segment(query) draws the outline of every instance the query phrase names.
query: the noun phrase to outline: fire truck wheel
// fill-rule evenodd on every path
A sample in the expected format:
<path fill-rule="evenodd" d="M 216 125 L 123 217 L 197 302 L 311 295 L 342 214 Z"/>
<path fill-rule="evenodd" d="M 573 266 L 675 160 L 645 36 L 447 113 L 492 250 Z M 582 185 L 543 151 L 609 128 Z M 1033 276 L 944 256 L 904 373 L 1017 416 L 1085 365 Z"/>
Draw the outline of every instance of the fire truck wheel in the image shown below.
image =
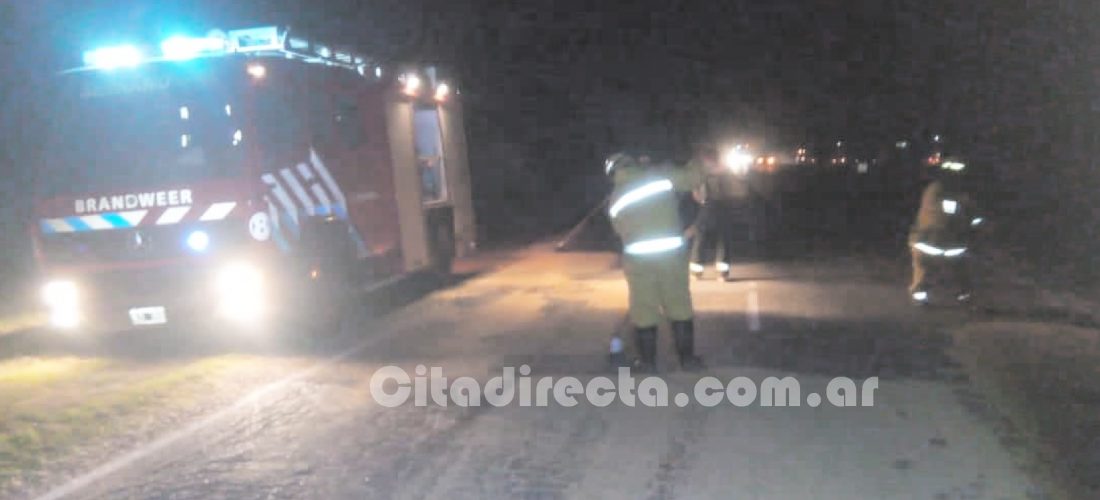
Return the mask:
<path fill-rule="evenodd" d="M 320 223 L 311 227 L 312 249 L 309 259 L 308 276 L 302 276 L 307 280 L 310 305 L 307 316 L 312 328 L 319 333 L 332 334 L 339 330 L 353 297 L 356 284 L 355 253 L 347 237 L 348 231 L 346 225 Z"/>

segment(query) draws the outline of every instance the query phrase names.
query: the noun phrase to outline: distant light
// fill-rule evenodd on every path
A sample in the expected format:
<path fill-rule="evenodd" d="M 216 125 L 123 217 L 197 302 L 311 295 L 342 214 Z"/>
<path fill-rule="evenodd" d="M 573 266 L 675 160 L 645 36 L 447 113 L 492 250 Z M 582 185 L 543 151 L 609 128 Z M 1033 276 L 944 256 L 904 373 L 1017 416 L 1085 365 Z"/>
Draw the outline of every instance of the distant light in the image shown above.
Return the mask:
<path fill-rule="evenodd" d="M 935 142 L 940 142 L 941 140 L 941 136 L 937 134 L 938 135 L 934 135 L 933 140 Z"/>
<path fill-rule="evenodd" d="M 958 203 L 956 200 L 946 199 L 942 201 L 942 208 L 943 212 L 947 214 L 952 215 L 956 213 L 958 208 Z"/>
<path fill-rule="evenodd" d="M 843 141 L 839 141 L 836 143 L 836 147 L 842 147 L 843 143 Z"/>
<path fill-rule="evenodd" d="M 232 144 L 235 146 L 239 145 L 242 141 L 243 139 L 243 135 L 242 130 L 238 129 L 234 132 L 233 136 L 233 140 Z"/>
<path fill-rule="evenodd" d="M 381 66 L 376 66 L 374 70 L 374 74 L 376 78 L 381 78 L 383 74 L 383 70 Z"/>
<path fill-rule="evenodd" d="M 768 156 L 766 160 L 767 164 L 772 166 L 776 164 L 777 160 L 775 156 Z"/>
<path fill-rule="evenodd" d="M 727 152 L 723 159 L 723 163 L 727 168 L 736 173 L 741 174 L 747 173 L 749 167 L 753 161 L 753 157 L 749 154 L 740 149 L 740 147 L 735 147 Z"/>
<path fill-rule="evenodd" d="M 189 118 L 189 108 L 186 106 L 181 106 L 179 109 L 180 120 L 188 120 Z"/>
<path fill-rule="evenodd" d="M 246 70 L 249 75 L 256 79 L 263 79 L 266 75 L 266 67 L 260 64 L 249 64 Z"/>
<path fill-rule="evenodd" d="M 316 50 L 316 52 L 320 57 L 325 58 L 331 58 L 332 54 L 331 50 L 327 47 L 323 46 L 319 46 Z"/>
<path fill-rule="evenodd" d="M 977 226 L 983 223 L 984 219 L 980 217 L 975 217 L 977 218 L 973 218 L 971 222 L 971 226 Z"/>
<path fill-rule="evenodd" d="M 204 252 L 208 249 L 210 242 L 210 236 L 204 231 L 198 230 L 190 233 L 187 238 L 186 241 L 187 246 L 192 250 L 196 252 Z"/>
<path fill-rule="evenodd" d="M 947 169 L 953 171 L 961 171 L 965 169 L 966 165 L 962 163 L 958 162 L 950 161 L 946 161 L 941 164 L 942 168 Z"/>
<path fill-rule="evenodd" d="M 232 107 L 230 104 L 226 104 L 224 109 L 225 109 L 226 116 L 232 116 Z"/>
<path fill-rule="evenodd" d="M 185 60 L 194 58 L 204 53 L 217 52 L 223 52 L 226 48 L 226 42 L 223 38 L 213 37 L 195 37 L 175 36 L 164 40 L 161 44 L 161 50 L 164 57 L 170 60 Z"/>
<path fill-rule="evenodd" d="M 190 135 L 186 134 L 182 134 L 181 137 L 181 148 L 186 148 L 189 146 L 190 142 Z"/>
<path fill-rule="evenodd" d="M 86 65 L 104 69 L 111 69 L 136 66 L 141 63 L 143 56 L 141 52 L 137 47 L 130 45 L 121 45 L 123 46 L 106 47 L 86 52 L 83 58 Z"/>
<path fill-rule="evenodd" d="M 407 73 L 402 77 L 403 85 L 402 92 L 409 96 L 416 96 L 420 90 L 421 84 L 421 80 L 418 75 L 411 73 Z"/>
<path fill-rule="evenodd" d="M 439 83 L 436 88 L 434 98 L 437 101 L 444 101 L 449 96 L 450 92 L 450 86 L 446 83 Z"/>
<path fill-rule="evenodd" d="M 904 149 L 908 148 L 909 144 L 908 141 L 906 141 L 902 140 L 895 143 L 897 149 Z"/>
<path fill-rule="evenodd" d="M 866 162 L 860 162 L 857 166 L 857 170 L 859 174 L 864 174 L 868 173 L 869 169 L 869 164 Z"/>

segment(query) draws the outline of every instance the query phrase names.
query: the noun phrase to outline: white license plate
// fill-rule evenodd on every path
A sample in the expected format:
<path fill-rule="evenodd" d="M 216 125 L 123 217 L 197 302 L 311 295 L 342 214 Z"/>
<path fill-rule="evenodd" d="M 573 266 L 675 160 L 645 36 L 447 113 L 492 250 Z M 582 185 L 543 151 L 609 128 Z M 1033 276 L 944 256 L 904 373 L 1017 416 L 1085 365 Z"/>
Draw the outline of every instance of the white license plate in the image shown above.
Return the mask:
<path fill-rule="evenodd" d="M 129 310 L 129 314 L 132 324 L 138 326 L 167 324 L 166 311 L 164 307 L 143 307 L 141 308 L 134 308 Z"/>

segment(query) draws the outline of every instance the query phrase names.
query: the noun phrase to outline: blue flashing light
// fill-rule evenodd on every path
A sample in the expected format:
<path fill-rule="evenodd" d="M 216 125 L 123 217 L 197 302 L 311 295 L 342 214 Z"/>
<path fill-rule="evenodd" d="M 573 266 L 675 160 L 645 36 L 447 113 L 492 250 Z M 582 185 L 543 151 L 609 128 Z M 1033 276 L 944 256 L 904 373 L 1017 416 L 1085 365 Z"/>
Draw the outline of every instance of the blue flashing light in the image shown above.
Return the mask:
<path fill-rule="evenodd" d="M 186 241 L 187 246 L 194 251 L 200 253 L 204 252 L 208 249 L 210 242 L 210 238 L 207 232 L 201 230 L 197 230 L 190 233 L 187 238 Z"/>
<path fill-rule="evenodd" d="M 205 53 L 220 53 L 226 51 L 226 43 L 225 39 L 216 37 L 196 37 L 174 36 L 164 40 L 161 44 L 161 48 L 164 58 L 171 60 L 187 60 L 196 57 Z"/>
<path fill-rule="evenodd" d="M 105 47 L 85 52 L 83 58 L 86 65 L 104 69 L 111 69 L 136 66 L 142 62 L 143 58 L 143 54 L 137 47 L 130 45 L 121 45 L 119 46 Z"/>

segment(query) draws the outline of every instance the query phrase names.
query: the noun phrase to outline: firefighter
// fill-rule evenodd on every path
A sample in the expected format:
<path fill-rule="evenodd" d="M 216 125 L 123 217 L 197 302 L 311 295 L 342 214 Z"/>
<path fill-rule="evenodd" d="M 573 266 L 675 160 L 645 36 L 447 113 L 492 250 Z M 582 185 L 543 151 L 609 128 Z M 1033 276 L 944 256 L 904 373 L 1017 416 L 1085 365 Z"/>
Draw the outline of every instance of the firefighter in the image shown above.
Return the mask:
<path fill-rule="evenodd" d="M 717 154 L 710 150 L 703 150 L 684 169 L 655 164 L 640 156 L 637 160 L 621 152 L 608 158 L 605 167 L 614 182 L 609 212 L 613 227 L 623 242 L 623 265 L 629 289 L 629 318 L 634 327 L 639 358 L 635 364 L 641 371 L 652 371 L 656 368 L 657 328 L 663 316 L 669 320 L 680 365 L 685 371 L 702 369 L 702 361 L 694 352 L 694 334 L 693 313 L 689 287 L 688 256 L 684 223 L 679 208 L 680 194 L 688 193 L 702 183 L 705 169 L 717 164 Z"/>
<path fill-rule="evenodd" d="M 705 213 L 700 219 L 699 236 L 694 240 L 692 245 L 690 269 L 697 278 L 702 278 L 706 262 L 714 262 L 716 269 L 723 279 L 728 281 L 733 260 L 733 251 L 738 241 L 755 242 L 756 238 L 754 222 L 753 209 L 756 205 L 753 192 L 747 178 L 748 168 L 739 169 L 722 169 L 710 174 L 700 189 Z"/>
<path fill-rule="evenodd" d="M 934 178 L 923 191 L 916 219 L 910 230 L 909 243 L 911 251 L 913 272 L 909 292 L 916 303 L 923 304 L 929 300 L 929 271 L 942 272 L 951 279 L 956 290 L 956 299 L 960 301 L 969 300 L 971 292 L 971 283 L 967 262 L 971 250 L 969 246 L 973 230 L 982 223 L 982 218 L 978 216 L 971 199 L 961 183 L 967 165 L 956 158 L 946 158 L 933 173 Z"/>

